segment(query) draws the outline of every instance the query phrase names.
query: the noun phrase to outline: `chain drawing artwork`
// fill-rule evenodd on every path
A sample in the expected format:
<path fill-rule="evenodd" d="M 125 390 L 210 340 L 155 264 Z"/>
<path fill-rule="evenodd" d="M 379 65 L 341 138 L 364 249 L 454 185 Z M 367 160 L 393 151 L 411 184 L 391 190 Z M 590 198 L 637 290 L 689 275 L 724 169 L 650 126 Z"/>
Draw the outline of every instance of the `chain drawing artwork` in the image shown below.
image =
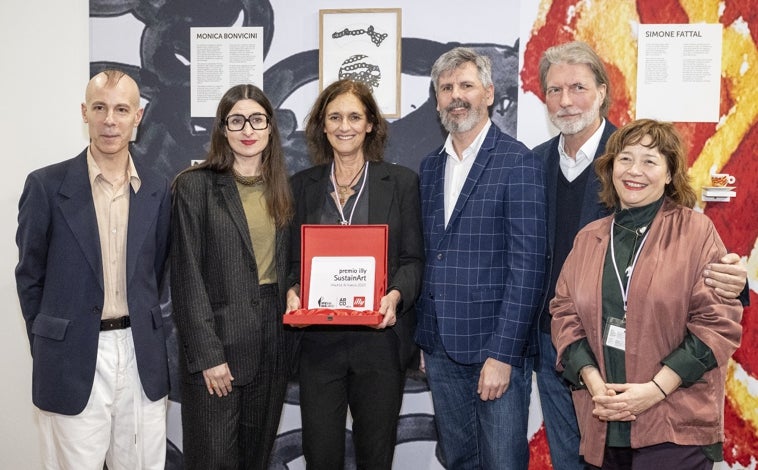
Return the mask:
<path fill-rule="evenodd" d="M 368 35 L 373 43 L 378 47 L 380 47 L 382 42 L 388 37 L 388 33 L 380 33 L 376 32 L 373 25 L 369 25 L 367 29 L 359 29 L 351 30 L 346 27 L 341 31 L 336 32 L 332 33 L 332 38 L 337 39 L 346 36 L 356 36 L 364 34 Z"/>
<path fill-rule="evenodd" d="M 361 61 L 369 56 L 362 54 L 356 54 L 346 59 L 341 65 L 339 72 L 339 79 L 349 79 L 365 83 L 372 90 L 378 86 L 381 78 L 381 71 L 378 65 Z"/>
<path fill-rule="evenodd" d="M 372 91 L 379 86 L 382 75 L 379 65 L 373 64 L 365 61 L 369 56 L 365 54 L 354 54 L 345 59 L 340 66 L 339 71 L 339 79 L 349 79 L 362 82 L 369 86 Z M 342 30 L 333 32 L 330 36 L 334 39 L 349 38 L 366 34 L 377 48 L 381 46 L 383 41 L 388 37 L 388 33 L 381 33 L 376 31 L 374 25 L 370 25 L 365 29 L 361 28 L 353 29 L 346 27 Z"/>

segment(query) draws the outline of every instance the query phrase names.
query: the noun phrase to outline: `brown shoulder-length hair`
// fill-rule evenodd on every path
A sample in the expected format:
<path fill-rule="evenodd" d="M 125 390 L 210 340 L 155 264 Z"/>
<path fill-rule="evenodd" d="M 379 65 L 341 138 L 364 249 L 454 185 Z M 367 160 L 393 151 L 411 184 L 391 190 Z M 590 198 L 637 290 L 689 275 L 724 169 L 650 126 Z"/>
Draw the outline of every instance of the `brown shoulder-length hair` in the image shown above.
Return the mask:
<path fill-rule="evenodd" d="M 344 79 L 332 83 L 319 94 L 307 118 L 305 133 L 309 151 L 314 164 L 322 164 L 331 162 L 334 157 L 332 147 L 324 131 L 326 119 L 326 109 L 329 104 L 340 95 L 348 93 L 353 94 L 363 104 L 368 122 L 373 126 L 371 132 L 367 133 L 363 145 L 364 160 L 372 162 L 379 162 L 383 160 L 384 150 L 388 134 L 388 125 L 368 86 L 361 82 Z"/>
<path fill-rule="evenodd" d="M 595 170 L 602 184 L 602 188 L 599 194 L 601 200 L 608 208 L 615 208 L 619 203 L 619 198 L 612 181 L 613 165 L 616 157 L 625 147 L 640 144 L 646 136 L 650 136 L 650 142 L 646 147 L 652 149 L 657 149 L 666 161 L 671 178 L 671 182 L 664 187 L 664 194 L 677 203 L 687 207 L 693 207 L 697 200 L 697 196 L 689 181 L 687 162 L 687 153 L 680 135 L 672 124 L 649 119 L 641 119 L 632 122 L 620 128 L 611 135 L 606 145 L 605 152 L 595 163 Z"/>
<path fill-rule="evenodd" d="M 293 200 L 289 185 L 283 148 L 281 142 L 280 135 L 272 104 L 260 88 L 250 84 L 243 84 L 232 87 L 223 95 L 218 104 L 211 136 L 210 147 L 205 161 L 189 170 L 206 168 L 219 172 L 231 172 L 235 159 L 234 154 L 228 142 L 226 134 L 225 121 L 229 113 L 235 104 L 242 100 L 252 100 L 258 103 L 264 110 L 268 118 L 270 134 L 268 144 L 262 153 L 261 166 L 261 173 L 266 183 L 264 191 L 264 196 L 269 214 L 274 220 L 276 226 L 281 229 L 292 219 L 294 212 Z"/>

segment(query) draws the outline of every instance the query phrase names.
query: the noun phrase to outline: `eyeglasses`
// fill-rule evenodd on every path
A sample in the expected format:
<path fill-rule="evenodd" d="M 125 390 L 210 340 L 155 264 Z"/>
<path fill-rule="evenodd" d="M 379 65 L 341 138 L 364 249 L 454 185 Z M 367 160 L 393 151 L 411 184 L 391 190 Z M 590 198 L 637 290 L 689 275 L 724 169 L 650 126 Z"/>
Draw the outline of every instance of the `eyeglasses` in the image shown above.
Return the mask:
<path fill-rule="evenodd" d="M 225 125 L 229 131 L 239 131 L 243 130 L 246 123 L 249 123 L 254 130 L 264 130 L 268 128 L 269 124 L 269 118 L 265 114 L 255 113 L 248 117 L 238 114 L 234 114 L 227 117 L 225 121 Z"/>

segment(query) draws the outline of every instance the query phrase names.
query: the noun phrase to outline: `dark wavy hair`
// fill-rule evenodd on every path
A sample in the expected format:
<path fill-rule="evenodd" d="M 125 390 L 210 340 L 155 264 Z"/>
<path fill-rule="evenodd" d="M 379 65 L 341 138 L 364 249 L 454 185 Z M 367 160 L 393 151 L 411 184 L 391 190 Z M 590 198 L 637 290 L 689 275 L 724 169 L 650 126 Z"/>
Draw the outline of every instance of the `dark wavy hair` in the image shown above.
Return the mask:
<path fill-rule="evenodd" d="M 219 172 L 231 172 L 235 159 L 234 154 L 228 142 L 225 130 L 225 120 L 231 110 L 237 102 L 250 99 L 256 102 L 264 109 L 269 121 L 269 141 L 262 153 L 261 166 L 261 173 L 266 183 L 264 191 L 264 196 L 269 214 L 274 220 L 276 226 L 281 229 L 292 219 L 294 212 L 293 200 L 289 185 L 284 154 L 279 131 L 272 104 L 260 88 L 250 84 L 243 84 L 232 87 L 223 95 L 218 104 L 211 136 L 210 147 L 205 161 L 189 170 L 206 168 Z"/>
<path fill-rule="evenodd" d="M 599 194 L 601 200 L 608 208 L 615 208 L 619 203 L 619 198 L 612 180 L 613 166 L 616 156 L 625 148 L 632 145 L 640 144 L 646 136 L 650 137 L 650 142 L 646 147 L 652 149 L 657 149 L 666 161 L 671 178 L 671 182 L 665 185 L 664 194 L 677 203 L 687 207 L 693 207 L 697 200 L 696 194 L 689 181 L 687 161 L 687 152 L 681 137 L 673 124 L 649 119 L 640 119 L 629 123 L 615 131 L 610 137 L 606 145 L 605 152 L 595 163 L 595 170 L 602 184 L 602 188 Z"/>
<path fill-rule="evenodd" d="M 368 122 L 373 126 L 371 132 L 367 133 L 363 145 L 364 160 L 372 162 L 378 162 L 382 161 L 388 134 L 388 125 L 368 86 L 361 82 L 345 79 L 334 82 L 325 88 L 318 96 L 307 118 L 305 133 L 311 160 L 317 165 L 331 162 L 334 158 L 332 147 L 324 131 L 326 119 L 326 107 L 339 96 L 348 93 L 354 95 L 363 104 Z"/>

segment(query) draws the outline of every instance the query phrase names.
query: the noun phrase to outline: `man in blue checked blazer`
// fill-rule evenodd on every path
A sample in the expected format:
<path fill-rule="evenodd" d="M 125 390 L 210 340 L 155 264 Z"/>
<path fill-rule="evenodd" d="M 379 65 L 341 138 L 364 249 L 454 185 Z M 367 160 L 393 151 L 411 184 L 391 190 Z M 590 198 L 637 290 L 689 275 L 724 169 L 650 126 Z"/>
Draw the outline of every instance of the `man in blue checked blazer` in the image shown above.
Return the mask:
<path fill-rule="evenodd" d="M 426 258 L 423 286 L 418 306 L 417 342 L 424 351 L 424 365 L 432 394 L 439 441 L 447 469 L 526 469 L 528 465 L 527 425 L 532 366 L 527 354 L 530 328 L 540 300 L 545 266 L 546 240 L 546 210 L 544 176 L 541 163 L 524 145 L 499 130 L 489 119 L 488 107 L 493 104 L 494 94 L 489 59 L 465 48 L 456 48 L 442 55 L 433 65 L 431 77 L 435 88 L 441 121 L 450 134 L 442 148 L 423 159 L 420 167 L 422 211 Z"/>

